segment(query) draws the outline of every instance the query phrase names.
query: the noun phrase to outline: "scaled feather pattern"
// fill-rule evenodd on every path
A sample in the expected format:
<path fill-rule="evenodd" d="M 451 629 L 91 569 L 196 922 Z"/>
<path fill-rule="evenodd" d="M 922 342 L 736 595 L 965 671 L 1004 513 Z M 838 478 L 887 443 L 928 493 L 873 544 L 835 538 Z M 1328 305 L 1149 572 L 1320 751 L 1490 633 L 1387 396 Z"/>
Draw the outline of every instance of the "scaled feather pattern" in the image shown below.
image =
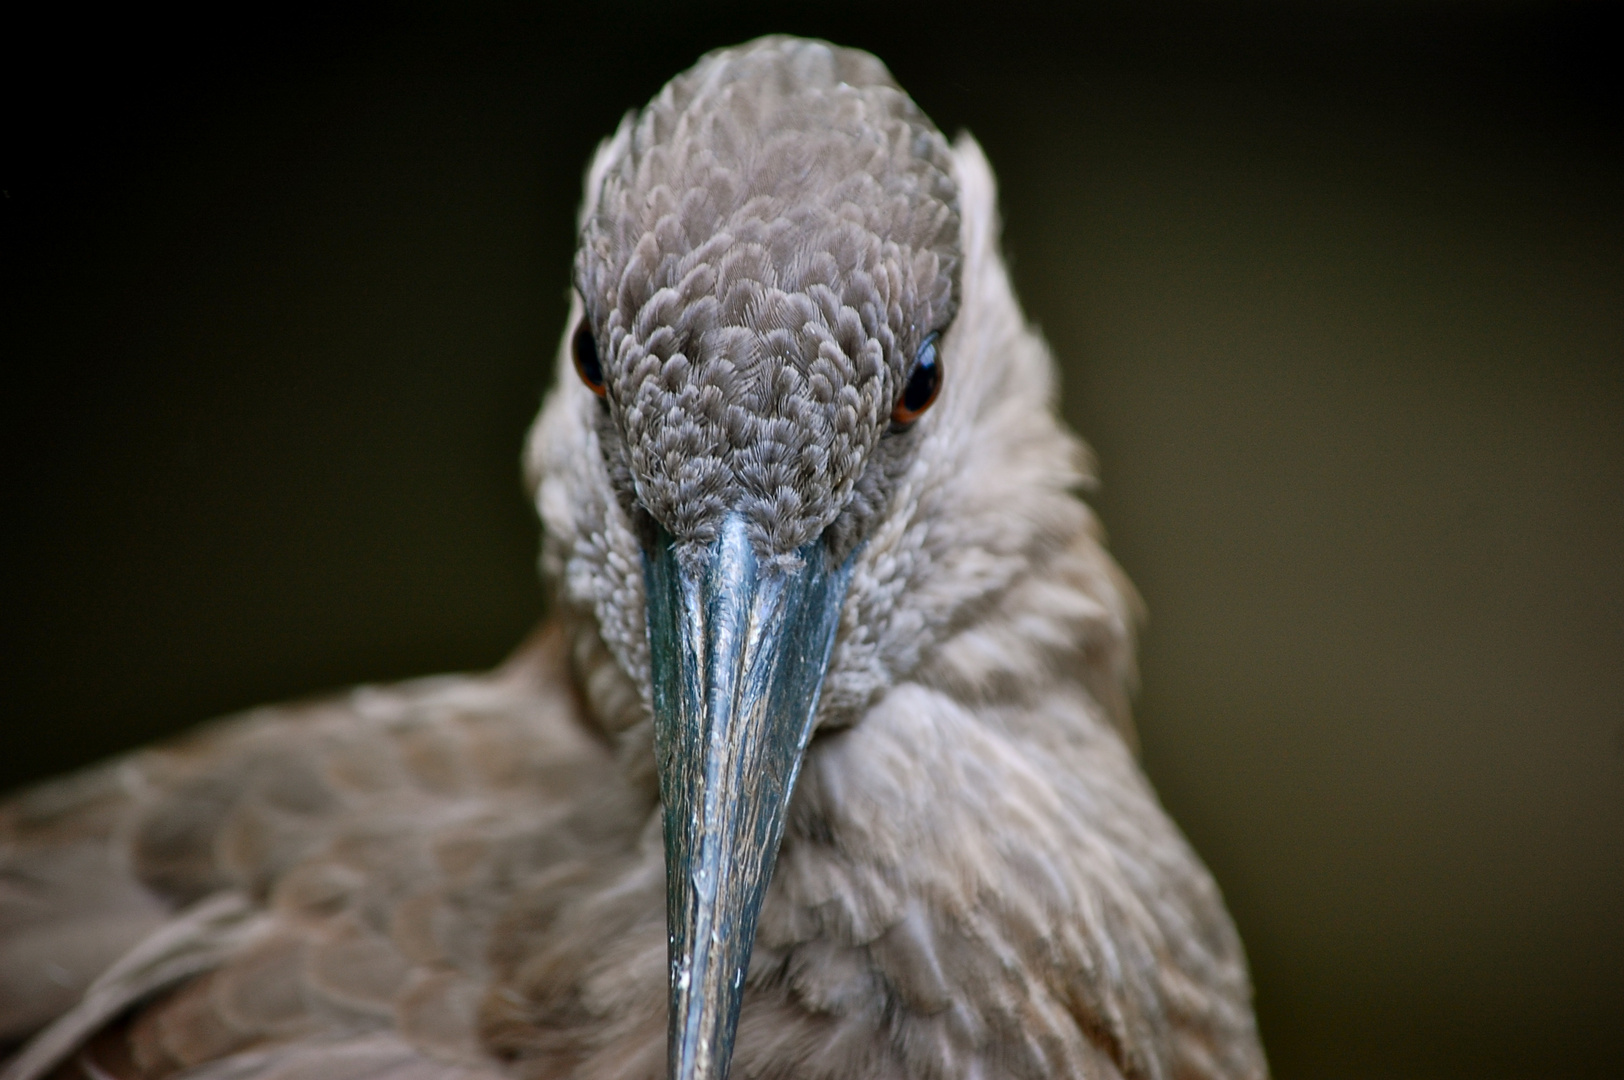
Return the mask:
<path fill-rule="evenodd" d="M 1020 311 L 1000 255 L 994 177 L 973 139 L 945 140 L 870 55 L 776 36 L 704 57 L 602 145 L 588 172 L 572 310 L 553 390 L 527 442 L 525 465 L 545 533 L 542 567 L 554 599 L 548 622 L 496 672 L 358 689 L 330 700 L 257 710 L 15 797 L 0 810 L 0 1037 L 15 1048 L 2 1080 L 69 1077 L 368 1080 L 655 1080 L 667 1069 L 665 871 L 654 764 L 642 539 L 655 524 L 697 551 L 731 508 L 743 513 L 759 556 L 782 562 L 818 535 L 854 560 L 850 586 L 746 983 L 733 1075 L 764 1078 L 1264 1078 L 1244 954 L 1214 882 L 1157 801 L 1134 758 L 1128 703 L 1136 601 L 1077 491 L 1091 482 L 1088 452 L 1054 417 L 1054 363 Z M 944 386 L 933 408 L 905 432 L 888 424 L 918 347 L 938 331 Z M 599 343 L 609 392 L 602 400 L 574 379 L 567 343 L 583 318 Z"/>

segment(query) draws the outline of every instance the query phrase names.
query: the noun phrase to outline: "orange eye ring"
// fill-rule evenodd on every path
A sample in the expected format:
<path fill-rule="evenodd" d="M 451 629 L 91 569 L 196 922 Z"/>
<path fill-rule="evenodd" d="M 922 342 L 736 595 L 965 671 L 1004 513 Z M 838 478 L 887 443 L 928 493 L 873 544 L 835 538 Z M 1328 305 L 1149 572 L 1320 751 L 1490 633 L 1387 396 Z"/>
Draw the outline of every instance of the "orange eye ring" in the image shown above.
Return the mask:
<path fill-rule="evenodd" d="M 942 385 L 942 368 L 939 355 L 939 332 L 932 332 L 922 342 L 916 355 L 915 363 L 901 395 L 895 405 L 891 415 L 894 428 L 905 428 L 913 424 L 935 401 Z"/>
<path fill-rule="evenodd" d="M 603 398 L 606 394 L 606 382 L 595 339 L 589 321 L 583 317 L 572 336 L 571 351 L 576 371 L 584 384 L 595 394 Z"/>

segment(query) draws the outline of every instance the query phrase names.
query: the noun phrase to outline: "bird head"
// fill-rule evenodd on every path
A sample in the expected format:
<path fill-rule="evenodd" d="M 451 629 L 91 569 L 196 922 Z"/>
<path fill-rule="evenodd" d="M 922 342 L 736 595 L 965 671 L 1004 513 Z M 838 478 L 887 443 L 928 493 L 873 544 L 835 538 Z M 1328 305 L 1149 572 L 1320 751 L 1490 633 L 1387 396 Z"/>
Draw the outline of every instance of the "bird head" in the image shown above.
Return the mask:
<path fill-rule="evenodd" d="M 1048 355 L 1029 337 L 992 360 L 988 340 L 1019 338 L 1021 322 L 996 255 L 990 176 L 972 142 L 952 147 L 871 55 L 781 36 L 711 54 L 672 82 L 601 147 L 589 169 L 560 382 L 533 434 L 528 460 L 547 534 L 543 560 L 568 610 L 584 613 L 576 656 L 588 696 L 606 727 L 649 731 L 664 820 L 669 956 L 669 1062 L 675 1080 L 725 1078 L 760 906 L 776 859 L 796 778 L 815 727 L 852 722 L 878 685 L 917 663 L 937 627 L 994 589 L 1016 554 L 976 541 L 974 521 L 1013 517 L 1031 527 L 998 526 L 1015 547 L 1044 532 L 1044 514 L 1021 499 L 1075 483 L 1080 457 L 1050 416 Z M 992 297 L 972 320 L 960 319 L 966 262 L 982 267 L 976 288 Z M 1007 375 L 1021 383 L 1007 394 L 989 391 Z M 967 184 L 977 221 L 962 220 Z"/>

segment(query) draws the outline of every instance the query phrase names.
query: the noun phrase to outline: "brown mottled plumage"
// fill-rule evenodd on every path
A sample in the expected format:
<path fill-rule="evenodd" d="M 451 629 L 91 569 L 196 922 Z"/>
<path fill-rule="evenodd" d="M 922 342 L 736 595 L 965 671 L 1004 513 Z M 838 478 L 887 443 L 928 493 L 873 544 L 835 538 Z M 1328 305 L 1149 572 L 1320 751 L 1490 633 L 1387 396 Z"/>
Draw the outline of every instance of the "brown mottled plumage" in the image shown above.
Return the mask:
<path fill-rule="evenodd" d="M 666 887 L 654 753 L 641 540 L 654 521 L 680 545 L 706 544 L 729 508 L 743 514 L 758 554 L 781 562 L 816 535 L 855 559 L 833 655 L 749 967 L 733 1065 L 739 1077 L 1263 1078 L 1243 952 L 1212 880 L 1157 803 L 1129 748 L 1132 595 L 1074 490 L 1088 481 L 1085 450 L 1053 418 L 1053 364 L 1016 304 L 999 255 L 993 177 L 973 140 L 948 145 L 871 56 L 818 43 L 774 37 L 706 57 L 605 143 L 589 172 L 571 330 L 586 317 L 602 349 L 608 404 L 575 381 L 567 354 L 525 456 L 546 535 L 543 565 L 557 597 L 552 621 L 489 676 L 435 678 L 253 713 L 26 793 L 0 809 L 0 1040 L 28 1038 L 3 1080 L 72 1075 L 212 1080 L 658 1078 L 667 1068 Z M 945 383 L 936 405 L 907 431 L 890 429 L 889 413 L 924 336 L 940 329 Z"/>

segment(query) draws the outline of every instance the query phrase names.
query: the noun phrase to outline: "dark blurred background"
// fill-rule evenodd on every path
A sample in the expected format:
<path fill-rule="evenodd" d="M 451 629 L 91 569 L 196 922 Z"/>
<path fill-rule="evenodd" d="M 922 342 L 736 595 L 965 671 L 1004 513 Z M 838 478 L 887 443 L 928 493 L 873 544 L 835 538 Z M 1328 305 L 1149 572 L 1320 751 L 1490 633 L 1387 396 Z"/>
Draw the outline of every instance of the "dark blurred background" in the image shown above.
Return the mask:
<path fill-rule="evenodd" d="M 580 171 L 598 138 L 706 49 L 778 29 L 873 49 L 946 130 L 973 130 L 999 172 L 1017 286 L 1064 364 L 1064 411 L 1097 448 L 1105 484 L 1095 501 L 1148 605 L 1139 711 L 1147 770 L 1223 885 L 1253 960 L 1260 1020 L 1278 1077 L 1624 1077 L 1624 153 L 1619 36 L 1604 5 L 1489 3 L 1196 3 L 1052 10 L 1027 4 L 825 3 L 815 5 L 601 3 L 564 13 L 538 8 L 241 8 L 205 17 L 63 8 L 3 34 L 4 653 L 0 790 L 88 762 L 228 710 L 353 682 L 493 664 L 540 616 L 535 529 L 516 463 L 561 331 Z"/>

